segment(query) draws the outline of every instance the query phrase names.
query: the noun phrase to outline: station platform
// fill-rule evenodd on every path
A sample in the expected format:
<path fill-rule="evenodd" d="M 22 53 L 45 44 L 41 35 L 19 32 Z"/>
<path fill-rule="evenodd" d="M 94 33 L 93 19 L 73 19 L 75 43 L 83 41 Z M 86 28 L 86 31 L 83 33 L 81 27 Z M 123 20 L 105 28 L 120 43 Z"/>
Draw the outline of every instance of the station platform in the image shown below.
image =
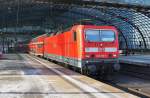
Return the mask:
<path fill-rule="evenodd" d="M 130 64 L 142 66 L 148 67 L 146 66 L 150 67 L 150 55 L 136 55 L 132 56 L 120 56 L 119 61 L 121 63 L 128 64 Z"/>
<path fill-rule="evenodd" d="M 33 56 L 26 54 L 6 54 L 8 55 L 4 55 L 4 57 L 0 62 L 0 98 L 140 98 L 138 97 L 120 89 L 104 83 L 72 71 L 61 66 L 43 59 Z"/>

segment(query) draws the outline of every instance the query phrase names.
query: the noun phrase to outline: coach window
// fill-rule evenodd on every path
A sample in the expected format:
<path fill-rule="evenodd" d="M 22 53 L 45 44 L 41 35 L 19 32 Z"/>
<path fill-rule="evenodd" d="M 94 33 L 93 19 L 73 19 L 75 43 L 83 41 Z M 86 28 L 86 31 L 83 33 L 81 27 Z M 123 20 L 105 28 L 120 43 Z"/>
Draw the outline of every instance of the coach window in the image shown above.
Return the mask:
<path fill-rule="evenodd" d="M 43 45 L 42 44 L 38 44 L 38 48 L 42 48 Z"/>
<path fill-rule="evenodd" d="M 77 33 L 75 32 L 74 31 L 73 36 L 74 41 L 78 40 L 77 39 Z"/>

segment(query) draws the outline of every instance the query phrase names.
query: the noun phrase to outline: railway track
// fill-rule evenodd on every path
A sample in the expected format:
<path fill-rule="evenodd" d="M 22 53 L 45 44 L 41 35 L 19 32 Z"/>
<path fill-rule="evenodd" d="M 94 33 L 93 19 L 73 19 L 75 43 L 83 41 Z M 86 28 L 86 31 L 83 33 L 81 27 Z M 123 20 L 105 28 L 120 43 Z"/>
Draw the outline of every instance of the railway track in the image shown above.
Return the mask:
<path fill-rule="evenodd" d="M 120 73 L 120 75 L 113 76 L 113 80 L 109 81 L 102 81 L 105 83 L 109 84 L 113 86 L 121 89 L 128 92 L 136 95 L 141 97 L 142 98 L 150 98 L 150 91 L 149 93 L 150 89 L 150 81 L 138 78 L 133 76 L 129 76 L 129 73 L 128 75 Z"/>
<path fill-rule="evenodd" d="M 128 64 L 121 64 L 122 66 L 122 68 L 120 72 L 124 74 L 131 75 L 135 77 L 140 78 L 147 80 L 150 80 L 150 76 L 149 78 L 150 74 L 150 67 L 148 66 L 143 66 Z"/>
<path fill-rule="evenodd" d="M 122 89 L 129 92 L 137 95 L 143 98 L 150 98 L 150 76 L 149 78 L 150 74 L 150 67 L 145 67 L 134 65 L 132 65 L 122 64 L 122 68 L 118 75 L 115 75 L 111 78 L 114 78 L 110 81 L 104 81 L 104 82 L 114 86 Z"/>

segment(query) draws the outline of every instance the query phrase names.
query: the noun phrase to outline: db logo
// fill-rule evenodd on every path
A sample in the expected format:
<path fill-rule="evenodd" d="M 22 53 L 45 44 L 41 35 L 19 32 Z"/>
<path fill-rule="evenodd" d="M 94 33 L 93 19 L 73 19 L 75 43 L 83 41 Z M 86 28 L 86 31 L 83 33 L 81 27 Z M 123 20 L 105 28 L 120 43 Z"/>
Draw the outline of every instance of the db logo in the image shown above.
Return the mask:
<path fill-rule="evenodd" d="M 100 52 L 104 51 L 104 48 L 99 48 L 98 51 Z"/>

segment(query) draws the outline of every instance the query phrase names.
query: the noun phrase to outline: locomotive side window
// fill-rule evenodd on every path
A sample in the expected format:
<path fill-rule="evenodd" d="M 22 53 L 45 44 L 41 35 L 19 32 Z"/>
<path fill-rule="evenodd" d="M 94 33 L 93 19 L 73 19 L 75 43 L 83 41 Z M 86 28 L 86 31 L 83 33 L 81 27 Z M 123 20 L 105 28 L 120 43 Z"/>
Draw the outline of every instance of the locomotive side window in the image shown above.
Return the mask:
<path fill-rule="evenodd" d="M 76 32 L 73 32 L 73 38 L 75 42 L 77 40 L 77 36 Z"/>
<path fill-rule="evenodd" d="M 95 42 L 100 41 L 100 39 L 99 30 L 87 30 L 86 33 L 86 40 L 89 41 Z"/>

